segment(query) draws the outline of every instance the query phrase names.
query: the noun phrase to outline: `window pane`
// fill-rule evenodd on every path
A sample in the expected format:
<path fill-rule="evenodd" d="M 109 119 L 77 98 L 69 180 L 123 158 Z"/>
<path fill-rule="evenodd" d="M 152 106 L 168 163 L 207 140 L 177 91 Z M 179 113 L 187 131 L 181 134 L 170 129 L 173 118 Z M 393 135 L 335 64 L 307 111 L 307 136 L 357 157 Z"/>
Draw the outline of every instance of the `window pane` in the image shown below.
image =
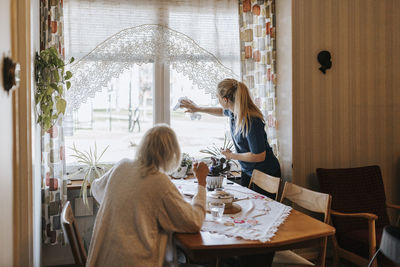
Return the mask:
<path fill-rule="evenodd" d="M 134 157 L 135 150 L 146 130 L 152 127 L 153 123 L 153 78 L 154 68 L 152 63 L 137 65 L 130 69 L 125 70 L 119 77 L 111 82 L 108 88 L 104 88 L 102 92 L 98 92 L 95 97 L 86 103 L 81 105 L 80 109 L 72 114 L 66 115 L 65 122 L 66 159 L 68 164 L 77 161 L 70 155 L 74 153 L 70 148 L 74 143 L 79 150 L 89 150 L 89 147 L 94 147 L 95 141 L 100 152 L 109 145 L 101 160 L 105 162 L 115 162 L 125 157 L 132 158 Z"/>
<path fill-rule="evenodd" d="M 205 114 L 201 114 L 202 116 L 200 120 L 191 120 L 190 115 L 189 114 L 185 114 L 183 109 L 179 109 L 175 111 L 171 110 L 171 125 L 177 134 L 179 142 L 183 152 L 187 153 L 197 158 L 205 157 L 209 155 L 200 152 L 200 150 L 205 148 L 214 144 L 219 147 L 223 147 L 225 133 L 228 128 L 228 118 L 224 116 L 220 117 Z M 197 104 L 203 106 L 212 106 L 219 107 L 218 99 L 212 99 L 211 95 L 204 92 L 204 90 L 200 89 L 181 73 L 177 72 L 171 68 L 170 73 L 170 99 L 172 108 L 175 106 L 179 98 L 185 96 L 192 100 Z M 227 132 L 229 137 L 229 132 Z"/>

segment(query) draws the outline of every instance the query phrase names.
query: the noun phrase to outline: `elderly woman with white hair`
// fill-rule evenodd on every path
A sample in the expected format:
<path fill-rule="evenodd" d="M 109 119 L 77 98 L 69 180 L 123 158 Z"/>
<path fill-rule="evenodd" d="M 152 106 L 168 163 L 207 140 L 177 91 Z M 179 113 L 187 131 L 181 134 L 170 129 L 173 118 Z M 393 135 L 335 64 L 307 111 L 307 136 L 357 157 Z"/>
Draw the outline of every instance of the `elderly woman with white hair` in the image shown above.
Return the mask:
<path fill-rule="evenodd" d="M 118 163 L 100 179 L 94 181 L 92 185 L 92 194 L 101 205 L 95 221 L 94 229 L 88 256 L 87 266 L 162 266 L 165 261 L 168 237 L 173 232 L 196 232 L 201 229 L 205 215 L 206 192 L 205 188 L 208 169 L 207 165 L 202 162 L 193 164 L 193 170 L 198 181 L 198 191 L 191 204 L 185 201 L 179 191 L 166 174 L 177 168 L 180 162 L 180 148 L 174 131 L 166 125 L 157 125 L 146 132 L 138 149 L 134 160 L 124 159 Z"/>

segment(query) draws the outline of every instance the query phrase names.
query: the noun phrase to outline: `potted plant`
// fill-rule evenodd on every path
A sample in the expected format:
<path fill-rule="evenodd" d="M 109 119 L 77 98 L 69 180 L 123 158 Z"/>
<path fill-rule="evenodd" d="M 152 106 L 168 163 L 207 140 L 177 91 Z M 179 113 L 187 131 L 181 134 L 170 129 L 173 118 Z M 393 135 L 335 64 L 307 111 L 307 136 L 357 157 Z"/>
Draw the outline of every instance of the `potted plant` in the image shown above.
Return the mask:
<path fill-rule="evenodd" d="M 108 164 L 104 164 L 100 163 L 101 158 L 109 146 L 107 146 L 98 156 L 97 149 L 97 144 L 95 143 L 94 150 L 90 147 L 89 151 L 81 151 L 76 148 L 75 144 L 73 144 L 72 150 L 76 153 L 71 156 L 76 158 L 78 163 L 83 164 L 82 168 L 80 171 L 84 174 L 81 188 L 80 197 L 82 197 L 84 205 L 88 205 L 87 195 L 87 188 L 95 179 L 99 178 L 109 169 L 110 165 Z"/>
<path fill-rule="evenodd" d="M 172 178 L 184 178 L 185 176 L 191 172 L 193 162 L 193 158 L 188 154 L 183 152 L 180 167 L 174 172 L 171 175 Z"/>
<path fill-rule="evenodd" d="M 221 152 L 221 149 L 226 150 L 227 149 L 232 150 L 234 145 L 233 146 L 233 142 L 225 135 L 224 139 L 224 143 L 220 150 L 220 148 L 218 146 L 214 144 L 213 145 L 208 147 L 205 149 L 200 150 L 201 153 L 209 154 L 210 156 L 208 157 L 203 158 L 211 161 L 213 157 L 214 159 L 223 158 L 223 156 Z M 237 167 L 238 167 L 238 163 L 232 160 L 227 160 L 226 163 L 227 164 L 230 166 L 233 164 Z M 229 170 L 226 171 L 226 175 L 228 176 L 232 175 L 230 173 L 230 168 L 229 166 Z M 215 165 L 214 163 L 213 161 L 213 165 Z M 225 157 L 224 160 L 226 160 Z"/>
<path fill-rule="evenodd" d="M 211 157 L 212 163 L 210 167 L 209 166 L 209 171 L 208 175 L 206 179 L 207 185 L 207 189 L 209 190 L 213 190 L 217 188 L 221 188 L 224 179 L 227 175 L 230 169 L 230 163 L 223 157 L 219 158 L 215 157 Z"/>
<path fill-rule="evenodd" d="M 199 151 L 202 153 L 208 154 L 214 157 L 218 157 L 222 156 L 219 147 L 214 144 L 212 146 L 208 147 Z M 226 134 L 225 133 L 224 140 L 224 145 L 220 148 L 224 150 L 227 149 L 232 150 L 233 148 L 233 142 L 229 139 L 228 138 Z"/>
<path fill-rule="evenodd" d="M 38 116 L 37 121 L 41 126 L 44 131 L 48 131 L 57 121 L 59 115 L 65 113 L 67 103 L 64 97 L 64 86 L 68 89 L 72 86 L 69 80 L 72 76 L 72 72 L 68 71 L 65 72 L 66 65 L 55 47 L 50 47 L 36 54 L 35 61 L 35 79 L 36 83 L 35 100 Z M 74 59 L 73 56 L 69 61 L 69 63 L 73 63 Z"/>
<path fill-rule="evenodd" d="M 227 160 L 223 157 L 220 158 L 212 157 L 211 156 L 212 164 L 209 168 L 209 176 L 217 176 L 226 175 L 227 173 L 230 169 L 230 165 L 229 161 L 225 161 Z"/>

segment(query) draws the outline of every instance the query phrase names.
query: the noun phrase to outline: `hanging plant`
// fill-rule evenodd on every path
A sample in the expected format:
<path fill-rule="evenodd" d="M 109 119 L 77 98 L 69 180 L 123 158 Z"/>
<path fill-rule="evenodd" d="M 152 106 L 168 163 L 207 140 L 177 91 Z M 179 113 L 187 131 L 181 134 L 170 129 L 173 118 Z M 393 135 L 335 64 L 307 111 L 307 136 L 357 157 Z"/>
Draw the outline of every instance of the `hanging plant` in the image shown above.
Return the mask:
<path fill-rule="evenodd" d="M 50 47 L 36 54 L 35 61 L 35 78 L 36 84 L 35 101 L 38 113 L 37 123 L 40 124 L 44 131 L 48 131 L 57 121 L 59 115 L 65 113 L 67 103 L 63 96 L 65 86 L 67 90 L 72 86 L 69 80 L 72 76 L 72 72 L 64 70 L 66 65 L 55 47 Z M 73 62 L 75 58 L 71 57 L 69 64 Z"/>

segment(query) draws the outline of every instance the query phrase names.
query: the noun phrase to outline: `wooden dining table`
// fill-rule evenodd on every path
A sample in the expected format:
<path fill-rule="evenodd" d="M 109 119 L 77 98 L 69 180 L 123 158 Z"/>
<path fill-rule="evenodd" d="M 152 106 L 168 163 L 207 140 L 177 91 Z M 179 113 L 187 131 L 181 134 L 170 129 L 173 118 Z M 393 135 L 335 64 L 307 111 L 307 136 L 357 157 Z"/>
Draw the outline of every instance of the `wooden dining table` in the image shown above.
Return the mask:
<path fill-rule="evenodd" d="M 279 227 L 275 235 L 268 242 L 262 242 L 255 240 L 247 240 L 240 238 L 232 237 L 228 237 L 224 235 L 202 231 L 194 234 L 180 233 L 175 233 L 174 238 L 175 242 L 193 262 L 204 262 L 216 259 L 235 256 L 257 255 L 266 255 L 265 266 L 268 266 L 267 260 L 270 264 L 275 251 L 299 248 L 310 246 L 318 243 L 322 237 L 334 235 L 335 228 L 303 213 L 293 209 L 287 218 Z"/>
<path fill-rule="evenodd" d="M 251 255 L 251 259 L 255 255 L 265 255 L 265 266 L 272 262 L 272 258 L 275 251 L 305 247 L 319 242 L 320 238 L 330 236 L 335 233 L 335 228 L 303 213 L 296 210 L 292 209 L 289 216 L 279 227 L 275 235 L 268 242 L 263 242 L 233 237 L 202 231 L 198 233 L 191 234 L 183 233 L 174 233 L 174 242 L 180 247 L 193 262 L 208 262 L 220 258 Z M 68 189 L 76 189 L 80 188 L 82 181 L 73 181 L 68 185 Z M 185 179 L 192 179 L 191 175 Z M 249 266 L 255 266 L 250 263 Z"/>

